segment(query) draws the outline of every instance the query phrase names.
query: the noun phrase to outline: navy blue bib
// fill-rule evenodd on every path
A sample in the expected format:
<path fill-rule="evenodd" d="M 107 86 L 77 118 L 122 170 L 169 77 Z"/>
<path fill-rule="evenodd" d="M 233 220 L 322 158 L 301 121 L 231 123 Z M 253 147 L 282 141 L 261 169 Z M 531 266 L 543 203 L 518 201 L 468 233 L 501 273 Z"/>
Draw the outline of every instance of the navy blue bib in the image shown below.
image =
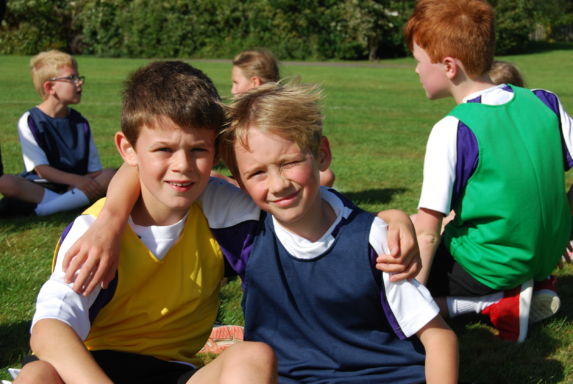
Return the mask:
<path fill-rule="evenodd" d="M 272 218 L 266 214 L 257 234 L 252 253 L 247 264 L 243 302 L 245 317 L 245 340 L 263 341 L 271 345 L 277 353 L 280 383 L 418 383 L 424 381 L 424 365 L 425 357 L 421 345 L 417 339 L 401 340 L 394 334 L 384 314 L 380 299 L 383 286 L 376 281 L 369 254 L 369 234 L 374 216 L 356 209 L 349 219 L 339 227 L 334 244 L 327 252 L 311 260 L 297 259 L 290 255 L 275 236 Z"/>

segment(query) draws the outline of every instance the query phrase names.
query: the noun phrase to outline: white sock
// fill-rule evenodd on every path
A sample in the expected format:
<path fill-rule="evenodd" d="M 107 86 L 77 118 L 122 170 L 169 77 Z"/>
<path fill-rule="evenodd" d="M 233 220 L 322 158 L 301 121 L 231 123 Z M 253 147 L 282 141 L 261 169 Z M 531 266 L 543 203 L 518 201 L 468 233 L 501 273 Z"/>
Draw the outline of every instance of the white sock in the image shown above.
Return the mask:
<path fill-rule="evenodd" d="M 78 208 L 89 204 L 89 199 L 80 189 L 74 188 L 54 198 L 50 199 L 46 197 L 48 190 L 45 191 L 43 200 L 36 207 L 35 211 L 38 216 L 42 216 L 54 214 L 54 213 Z"/>
<path fill-rule="evenodd" d="M 41 204 L 45 204 L 54 199 L 60 196 L 61 195 L 57 193 L 52 191 L 52 190 L 45 188 L 44 189 L 44 193 L 41 201 L 37 204 L 38 206 Z"/>
<path fill-rule="evenodd" d="M 503 292 L 497 292 L 489 295 L 473 297 L 447 297 L 447 306 L 450 318 L 460 315 L 470 313 L 480 313 L 487 307 L 500 301 L 503 297 Z"/>

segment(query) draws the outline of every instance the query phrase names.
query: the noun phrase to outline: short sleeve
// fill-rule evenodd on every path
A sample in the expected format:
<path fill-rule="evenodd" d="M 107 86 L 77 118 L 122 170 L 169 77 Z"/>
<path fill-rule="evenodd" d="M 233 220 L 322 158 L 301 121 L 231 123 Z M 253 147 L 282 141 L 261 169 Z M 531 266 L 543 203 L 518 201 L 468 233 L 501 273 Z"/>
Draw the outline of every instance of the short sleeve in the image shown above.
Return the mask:
<path fill-rule="evenodd" d="M 438 122 L 433 128 L 431 132 L 427 144 L 423 172 L 423 181 L 420 200 L 417 208 L 425 208 L 447 215 L 451 209 L 451 200 L 455 181 L 457 152 L 457 135 L 458 119 L 451 116 L 447 116 Z"/>

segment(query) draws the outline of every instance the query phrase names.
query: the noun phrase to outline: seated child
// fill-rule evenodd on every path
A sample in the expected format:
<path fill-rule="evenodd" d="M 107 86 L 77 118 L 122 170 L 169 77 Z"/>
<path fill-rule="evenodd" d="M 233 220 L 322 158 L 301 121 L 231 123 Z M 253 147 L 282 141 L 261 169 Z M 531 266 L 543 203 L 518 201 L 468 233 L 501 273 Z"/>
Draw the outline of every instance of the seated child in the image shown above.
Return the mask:
<path fill-rule="evenodd" d="M 229 382 L 240 383 L 276 383 L 274 354 L 266 344 L 244 342 L 230 348 L 205 367 L 198 369 L 202 361 L 195 355 L 206 341 L 217 313 L 219 288 L 224 268 L 223 255 L 210 230 L 197 200 L 208 185 L 210 172 L 215 159 L 215 141 L 225 118 L 216 91 L 210 79 L 200 71 L 181 61 L 152 62 L 130 76 L 123 93 L 122 130 L 115 137 L 117 148 L 126 163 L 136 171 L 141 192 L 130 214 L 129 227 L 121 238 L 121 255 L 116 277 L 107 289 L 96 288 L 88 297 L 77 294 L 63 281 L 62 258 L 69 246 L 91 226 L 103 206 L 103 199 L 92 206 L 66 229 L 58 245 L 54 271 L 39 293 L 32 327 L 30 344 L 36 360 L 25 365 L 15 383 L 55 383 L 70 382 L 93 383 L 209 383 Z"/>
<path fill-rule="evenodd" d="M 438 309 L 426 289 L 414 280 L 392 282 L 390 273 L 380 273 L 374 269 L 376 253 L 387 252 L 387 225 L 384 221 L 359 209 L 333 190 L 319 187 L 319 171 L 329 166 L 331 157 L 328 142 L 322 135 L 322 117 L 318 103 L 319 93 L 307 87 L 272 83 L 253 89 L 236 100 L 229 109 L 230 125 L 221 138 L 221 154 L 227 165 L 252 200 L 224 182 L 210 183 L 209 204 L 203 199 L 203 211 L 210 212 L 214 206 L 226 214 L 215 218 L 207 213 L 210 226 L 233 270 L 241 276 L 244 290 L 245 338 L 271 344 L 277 356 L 280 381 L 286 383 L 322 382 L 335 383 L 362 383 L 381 382 L 404 383 L 455 383 L 457 378 L 457 344 L 455 336 L 438 314 Z"/>
<path fill-rule="evenodd" d="M 266 49 L 253 49 L 243 51 L 236 55 L 232 62 L 233 66 L 232 71 L 232 94 L 236 97 L 242 93 L 266 83 L 271 82 L 278 82 L 280 79 L 279 65 L 278 61 L 270 51 Z M 335 175 L 330 167 L 320 172 L 320 181 L 322 185 L 332 187 L 335 181 Z M 225 179 L 228 181 L 237 184 L 233 179 Z M 221 176 L 218 174 L 213 174 L 213 176 Z"/>
<path fill-rule="evenodd" d="M 554 314 L 560 305 L 551 279 L 546 279 L 560 259 L 570 233 L 570 217 L 564 182 L 564 172 L 573 166 L 573 120 L 567 115 L 555 94 L 542 90 L 532 91 L 508 84 L 495 85 L 487 74 L 492 62 L 495 42 L 494 15 L 491 6 L 483 0 L 418 0 L 414 11 L 405 28 L 405 38 L 417 62 L 416 71 L 429 100 L 450 96 L 459 104 L 434 126 L 428 140 L 424 165 L 424 178 L 418 212 L 415 222 L 423 264 L 418 280 L 426 284 L 440 306 L 444 315 L 454 316 L 465 313 L 480 313 L 489 317 L 503 339 L 522 342 L 527 334 L 528 323 L 541 320 Z M 441 221 L 452 209 L 456 214 L 440 236 Z"/>
<path fill-rule="evenodd" d="M 319 93 L 315 87 L 269 84 L 252 91 L 237 100 L 228 108 L 229 126 L 222 133 L 221 142 L 223 159 L 242 187 L 263 212 L 251 244 L 244 244 L 242 250 L 231 263 L 242 278 L 244 287 L 245 339 L 269 342 L 277 355 L 280 380 L 285 383 L 316 382 L 343 383 L 353 382 L 432 383 L 457 383 L 457 346 L 455 336 L 437 313 L 438 309 L 423 286 L 413 280 L 391 283 L 388 274 L 374 272 L 375 255 L 386 247 L 385 222 L 357 208 L 337 192 L 319 189 L 319 171 L 328 168 L 331 158 L 329 146 L 322 133 L 322 117 L 318 103 Z M 421 341 L 426 353 L 425 361 L 417 340 Z"/>
<path fill-rule="evenodd" d="M 79 75 L 77 62 L 71 55 L 55 50 L 51 50 L 36 55 L 30 61 L 33 83 L 43 102 L 23 114 L 18 123 L 18 130 L 26 172 L 19 176 L 13 175 L 5 175 L 0 180 L 0 193 L 8 199 L 2 203 L 2 214 L 34 213 L 38 215 L 47 215 L 62 211 L 81 207 L 105 195 L 108 184 L 115 171 L 111 169 L 103 169 L 96 149 L 88 122 L 82 115 L 68 106 L 80 102 L 85 78 Z M 16 204 L 20 200 L 27 203 Z M 19 213 L 15 207 L 22 208 Z"/>
<path fill-rule="evenodd" d="M 243 51 L 236 55 L 232 61 L 232 86 L 231 93 L 235 96 L 269 82 L 278 82 L 280 78 L 279 63 L 270 50 L 264 49 L 253 49 Z"/>
<path fill-rule="evenodd" d="M 518 69 L 515 65 L 507 61 L 495 60 L 492 64 L 489 72 L 489 76 L 491 80 L 494 84 L 510 84 L 515 85 L 521 87 L 525 87 L 525 82 L 522 75 Z"/>

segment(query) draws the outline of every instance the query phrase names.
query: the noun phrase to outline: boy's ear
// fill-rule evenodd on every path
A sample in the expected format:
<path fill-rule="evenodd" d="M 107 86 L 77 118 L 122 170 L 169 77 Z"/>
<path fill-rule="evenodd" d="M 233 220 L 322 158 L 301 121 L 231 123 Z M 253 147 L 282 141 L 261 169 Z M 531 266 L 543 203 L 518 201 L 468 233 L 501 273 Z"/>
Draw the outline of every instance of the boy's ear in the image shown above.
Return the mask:
<path fill-rule="evenodd" d="M 444 66 L 445 72 L 448 79 L 453 80 L 457 75 L 460 69 L 459 64 L 459 63 L 455 58 L 447 56 L 448 57 L 446 57 L 442 59 L 442 63 Z"/>
<path fill-rule="evenodd" d="M 318 151 L 318 161 L 319 171 L 323 171 L 327 170 L 330 166 L 332 160 L 332 156 L 330 148 L 329 142 L 326 136 L 322 136 L 319 146 Z"/>
<path fill-rule="evenodd" d="M 117 132 L 115 135 L 115 143 L 118 151 L 126 164 L 133 166 L 138 164 L 135 150 L 134 148 L 122 132 Z"/>
<path fill-rule="evenodd" d="M 50 95 L 52 91 L 54 84 L 54 82 L 50 81 L 44 81 L 44 82 L 42 85 L 44 97 L 46 97 Z"/>

